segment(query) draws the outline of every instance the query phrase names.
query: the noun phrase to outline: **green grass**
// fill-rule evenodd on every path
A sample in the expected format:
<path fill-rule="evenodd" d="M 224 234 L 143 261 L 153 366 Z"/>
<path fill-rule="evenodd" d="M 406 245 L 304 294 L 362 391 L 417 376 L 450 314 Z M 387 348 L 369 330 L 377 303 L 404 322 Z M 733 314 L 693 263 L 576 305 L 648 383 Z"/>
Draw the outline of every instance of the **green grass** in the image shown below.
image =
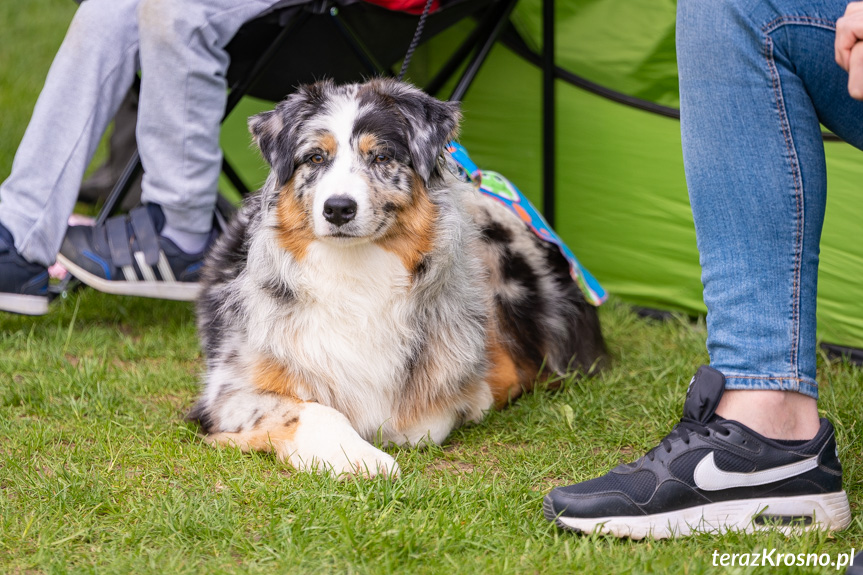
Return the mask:
<path fill-rule="evenodd" d="M 652 448 L 679 418 L 686 386 L 697 365 L 706 362 L 704 325 L 681 319 L 663 323 L 641 320 L 615 300 L 600 311 L 614 363 L 602 376 L 575 384 L 569 381 L 558 393 L 534 393 L 479 424 L 455 431 L 443 447 L 421 450 L 392 450 L 403 469 L 400 480 L 340 481 L 295 472 L 268 456 L 207 448 L 183 417 L 195 398 L 202 362 L 195 335 L 193 308 L 188 304 L 108 296 L 84 290 L 56 303 L 48 316 L 32 319 L 0 313 L 0 573 L 282 573 L 828 573 L 835 569 L 761 568 L 713 568 L 712 552 L 742 553 L 775 548 L 781 553 L 842 553 L 863 547 L 863 422 L 860 417 L 861 369 L 820 357 L 821 411 L 835 423 L 855 522 L 844 533 L 785 537 L 774 533 L 702 535 L 678 541 L 632 541 L 562 533 L 541 518 L 541 497 L 553 486 L 589 479 Z M 48 65 L 74 9 L 71 0 L 31 0 L 0 3 L 0 177 L 5 178 Z"/>
<path fill-rule="evenodd" d="M 4 179 L 9 173 L 14 153 L 23 134 L 54 54 L 59 46 L 75 8 L 73 0 L 26 0 L 26 2 L 0 2 L 0 84 L 0 179 Z"/>
<path fill-rule="evenodd" d="M 860 369 L 837 362 L 821 361 L 822 411 L 835 422 L 855 520 L 845 533 L 787 538 L 776 534 L 701 536 L 673 542 L 631 542 L 559 532 L 541 517 L 541 498 L 550 487 L 590 478 L 649 449 L 677 422 L 688 379 L 704 358 L 704 326 L 683 320 L 659 323 L 638 319 L 623 305 L 612 301 L 601 313 L 615 362 L 601 377 L 565 385 L 562 391 L 529 395 L 481 423 L 455 431 L 445 446 L 424 450 L 392 450 L 404 471 L 400 480 L 344 481 L 294 472 L 272 457 L 206 447 L 182 417 L 194 400 L 201 365 L 191 304 L 113 297 L 84 290 L 57 304 L 50 315 L 37 319 L 0 315 L 0 572 L 219 573 L 224 572 L 495 573 L 712 573 L 712 551 L 743 553 L 765 548 L 791 553 L 839 553 L 863 546 L 862 423 L 859 417 Z M 824 572 L 792 569 L 783 572 Z"/>

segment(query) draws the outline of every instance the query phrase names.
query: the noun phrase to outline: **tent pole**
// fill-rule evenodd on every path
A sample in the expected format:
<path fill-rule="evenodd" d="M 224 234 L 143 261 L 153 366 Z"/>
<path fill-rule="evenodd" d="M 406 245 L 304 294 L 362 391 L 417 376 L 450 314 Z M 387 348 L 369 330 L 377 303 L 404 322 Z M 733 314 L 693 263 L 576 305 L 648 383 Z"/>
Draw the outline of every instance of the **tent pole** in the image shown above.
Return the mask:
<path fill-rule="evenodd" d="M 543 157 L 543 215 L 551 227 L 555 226 L 555 161 L 556 157 L 555 138 L 556 133 L 555 112 L 555 79 L 554 0 L 543 0 L 543 63 L 542 67 L 543 75 L 542 85 L 543 101 L 543 145 L 542 149 Z"/>

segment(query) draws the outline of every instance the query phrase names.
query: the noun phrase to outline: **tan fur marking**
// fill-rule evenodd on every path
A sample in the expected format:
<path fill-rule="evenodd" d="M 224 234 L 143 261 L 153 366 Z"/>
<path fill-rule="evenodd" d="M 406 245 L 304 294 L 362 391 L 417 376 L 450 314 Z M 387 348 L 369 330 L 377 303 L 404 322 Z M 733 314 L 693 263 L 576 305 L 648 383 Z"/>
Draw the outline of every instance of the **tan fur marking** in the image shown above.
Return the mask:
<path fill-rule="evenodd" d="M 253 366 L 252 377 L 252 382 L 257 389 L 266 392 L 274 393 L 283 396 L 296 398 L 296 376 L 291 373 L 288 369 L 274 360 L 267 358 L 259 358 Z"/>
<path fill-rule="evenodd" d="M 357 146 L 361 155 L 365 157 L 369 155 L 376 150 L 379 144 L 378 138 L 372 134 L 367 133 L 360 136 L 357 143 Z"/>
<path fill-rule="evenodd" d="M 256 425 L 255 429 L 236 432 L 221 432 L 209 435 L 204 438 L 205 442 L 211 445 L 218 445 L 238 448 L 245 452 L 254 451 L 270 452 L 275 451 L 280 460 L 286 459 L 290 454 L 284 444 L 292 440 L 299 426 L 299 417 L 294 417 L 286 421 L 269 416 L 264 418 Z"/>
<path fill-rule="evenodd" d="M 434 224 L 437 217 L 437 209 L 428 196 L 427 190 L 416 175 L 412 187 L 412 202 L 399 208 L 399 213 L 395 223 L 384 238 L 378 242 L 380 247 L 397 255 L 401 260 L 405 268 L 414 274 L 424 255 L 432 251 L 435 235 Z"/>
<path fill-rule="evenodd" d="M 331 159 L 335 156 L 338 148 L 338 144 L 336 139 L 334 135 L 328 132 L 323 134 L 318 142 L 319 145 L 326 153 Z"/>
<path fill-rule="evenodd" d="M 292 254 L 297 261 L 303 260 L 309 245 L 316 239 L 309 219 L 296 197 L 293 183 L 289 181 L 281 190 L 277 208 L 277 215 L 279 226 L 277 231 L 278 241 L 281 247 Z"/>
<path fill-rule="evenodd" d="M 514 359 L 499 341 L 497 334 L 490 331 L 487 349 L 487 355 L 489 363 L 489 369 L 486 375 L 486 381 L 490 388 L 494 401 L 495 409 L 501 409 L 506 407 L 508 403 L 521 395 L 524 390 L 520 375 L 520 371 Z"/>

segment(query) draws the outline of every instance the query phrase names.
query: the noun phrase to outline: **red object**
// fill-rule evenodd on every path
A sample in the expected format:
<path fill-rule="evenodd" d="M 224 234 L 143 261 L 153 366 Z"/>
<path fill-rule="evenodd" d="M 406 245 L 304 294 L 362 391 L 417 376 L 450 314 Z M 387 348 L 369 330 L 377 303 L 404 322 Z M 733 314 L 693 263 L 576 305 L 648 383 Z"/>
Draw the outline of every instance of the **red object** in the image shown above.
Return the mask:
<path fill-rule="evenodd" d="M 394 11 L 399 11 L 417 15 L 422 14 L 427 0 L 365 0 L 369 3 Z M 439 8 L 440 0 L 433 0 L 429 13 L 434 12 Z"/>

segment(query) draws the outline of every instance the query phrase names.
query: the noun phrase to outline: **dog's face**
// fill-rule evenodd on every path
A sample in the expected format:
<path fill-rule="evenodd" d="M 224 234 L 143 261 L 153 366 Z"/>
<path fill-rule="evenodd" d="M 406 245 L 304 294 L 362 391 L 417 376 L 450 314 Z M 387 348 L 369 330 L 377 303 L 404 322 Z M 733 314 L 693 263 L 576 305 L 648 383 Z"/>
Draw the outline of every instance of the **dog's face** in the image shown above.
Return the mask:
<path fill-rule="evenodd" d="M 458 104 L 439 101 L 408 85 L 387 79 L 377 79 L 363 84 L 336 86 L 330 82 L 321 82 L 301 88 L 273 110 L 250 118 L 250 129 L 264 157 L 270 164 L 277 182 L 277 196 L 267 199 L 276 204 L 282 226 L 294 235 L 287 243 L 314 239 L 347 245 L 384 238 L 409 219 L 418 217 L 416 213 L 427 202 L 426 189 L 439 174 L 437 160 L 445 144 L 456 135 L 459 118 Z"/>

